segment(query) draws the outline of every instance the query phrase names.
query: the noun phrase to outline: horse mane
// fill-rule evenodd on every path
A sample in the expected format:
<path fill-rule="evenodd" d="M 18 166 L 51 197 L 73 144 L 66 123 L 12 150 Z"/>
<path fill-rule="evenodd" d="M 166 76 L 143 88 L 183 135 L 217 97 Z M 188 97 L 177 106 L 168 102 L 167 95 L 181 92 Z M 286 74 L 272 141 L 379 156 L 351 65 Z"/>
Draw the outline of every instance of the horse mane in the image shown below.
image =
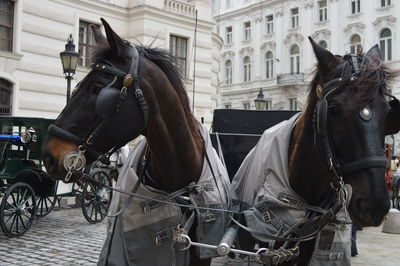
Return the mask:
<path fill-rule="evenodd" d="M 168 50 L 159 48 L 154 48 L 141 44 L 136 46 L 138 52 L 151 61 L 157 65 L 165 74 L 177 93 L 182 105 L 190 127 L 193 129 L 198 129 L 198 123 L 191 111 L 189 101 L 184 83 L 183 82 L 183 78 L 176 65 L 176 57 L 169 52 Z M 107 42 L 102 43 L 97 43 L 97 48 L 94 53 L 92 60 L 93 63 L 97 63 L 108 59 L 113 57 L 112 52 Z"/>
<path fill-rule="evenodd" d="M 387 88 L 396 76 L 397 77 L 400 73 L 400 72 L 392 70 L 387 64 L 378 58 L 373 56 L 370 56 L 361 52 L 356 56 L 360 67 L 360 72 L 357 79 L 353 82 L 345 86 L 330 96 L 330 103 L 334 105 L 346 105 L 346 110 L 351 111 L 359 109 L 367 105 L 378 95 L 387 95 L 389 92 Z M 321 85 L 335 78 L 341 77 L 347 81 L 353 73 L 353 68 L 350 53 L 343 56 L 336 56 L 342 60 L 330 74 L 324 76 L 324 75 L 319 68 L 316 69 L 314 77 L 310 84 L 308 100 L 309 103 L 316 102 L 317 98 L 315 91 L 317 85 Z M 335 95 L 339 95 L 344 89 L 351 90 L 351 97 L 348 98 L 346 102 L 341 102 L 335 101 Z"/>

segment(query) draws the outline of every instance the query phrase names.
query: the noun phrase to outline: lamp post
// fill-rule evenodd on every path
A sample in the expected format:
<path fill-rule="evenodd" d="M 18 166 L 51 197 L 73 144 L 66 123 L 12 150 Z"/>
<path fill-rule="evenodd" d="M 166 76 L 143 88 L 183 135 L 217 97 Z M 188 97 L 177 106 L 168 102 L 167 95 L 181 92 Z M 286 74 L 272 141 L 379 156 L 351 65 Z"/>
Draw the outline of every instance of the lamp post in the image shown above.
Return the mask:
<path fill-rule="evenodd" d="M 75 72 L 79 60 L 80 54 L 76 52 L 75 51 L 75 46 L 73 42 L 74 41 L 72 35 L 73 34 L 70 34 L 67 40 L 64 51 L 60 53 L 60 57 L 62 62 L 63 72 L 67 81 L 67 104 L 69 103 L 71 86 L 71 81 Z"/>
<path fill-rule="evenodd" d="M 257 110 L 265 110 L 266 108 L 266 100 L 264 100 L 264 95 L 261 87 L 260 90 L 258 94 L 256 99 L 254 100 L 255 104 L 256 111 Z"/>

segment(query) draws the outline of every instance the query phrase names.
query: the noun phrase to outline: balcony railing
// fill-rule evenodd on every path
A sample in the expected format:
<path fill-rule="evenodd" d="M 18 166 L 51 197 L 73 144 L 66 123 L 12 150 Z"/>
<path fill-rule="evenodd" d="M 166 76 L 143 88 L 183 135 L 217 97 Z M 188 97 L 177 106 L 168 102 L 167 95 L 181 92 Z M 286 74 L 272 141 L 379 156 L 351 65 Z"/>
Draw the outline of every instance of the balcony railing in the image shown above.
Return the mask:
<path fill-rule="evenodd" d="M 189 3 L 177 0 L 165 0 L 164 3 L 164 9 L 169 11 L 187 16 L 194 17 L 195 15 L 195 7 L 193 4 L 189 4 Z"/>
<path fill-rule="evenodd" d="M 281 74 L 277 75 L 277 83 L 280 84 L 286 84 L 295 83 L 304 82 L 304 73 L 283 73 L 285 74 Z"/>

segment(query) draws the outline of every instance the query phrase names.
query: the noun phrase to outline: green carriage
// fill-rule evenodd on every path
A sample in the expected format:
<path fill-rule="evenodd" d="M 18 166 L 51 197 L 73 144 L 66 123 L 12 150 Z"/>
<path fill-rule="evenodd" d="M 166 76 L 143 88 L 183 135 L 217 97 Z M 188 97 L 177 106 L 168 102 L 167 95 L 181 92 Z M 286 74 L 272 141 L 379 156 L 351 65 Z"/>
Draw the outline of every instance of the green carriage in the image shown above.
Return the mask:
<path fill-rule="evenodd" d="M 28 231 L 32 223 L 34 217 L 46 216 L 53 209 L 56 199 L 57 182 L 50 178 L 44 170 L 41 155 L 42 144 L 46 135 L 46 131 L 52 119 L 24 117 L 14 117 L 0 116 L 0 190 L 2 198 L 0 208 L 0 225 L 4 233 L 8 236 L 13 237 L 22 235 Z"/>

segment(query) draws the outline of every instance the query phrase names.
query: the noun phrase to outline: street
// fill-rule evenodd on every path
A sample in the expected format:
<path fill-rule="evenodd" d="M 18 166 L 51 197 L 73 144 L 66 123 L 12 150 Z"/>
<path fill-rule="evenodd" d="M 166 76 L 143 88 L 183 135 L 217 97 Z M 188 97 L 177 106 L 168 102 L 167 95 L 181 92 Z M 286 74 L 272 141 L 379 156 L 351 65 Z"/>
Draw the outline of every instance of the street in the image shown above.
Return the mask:
<path fill-rule="evenodd" d="M 36 220 L 26 235 L 19 238 L 8 238 L 2 233 L 0 233 L 0 266 L 15 265 L 95 265 L 105 237 L 106 224 L 104 221 L 99 224 L 89 224 L 84 218 L 80 208 L 72 208 L 70 209 L 63 209 L 54 211 L 47 216 Z M 358 232 L 358 243 L 359 255 L 352 260 L 352 265 L 374 265 L 379 266 L 388 265 L 400 265 L 400 235 L 386 234 L 382 233 L 380 228 L 364 228 L 364 230 Z M 233 260 L 222 258 L 218 258 L 213 261 L 212 266 L 243 265 L 248 265 L 243 261 Z"/>

